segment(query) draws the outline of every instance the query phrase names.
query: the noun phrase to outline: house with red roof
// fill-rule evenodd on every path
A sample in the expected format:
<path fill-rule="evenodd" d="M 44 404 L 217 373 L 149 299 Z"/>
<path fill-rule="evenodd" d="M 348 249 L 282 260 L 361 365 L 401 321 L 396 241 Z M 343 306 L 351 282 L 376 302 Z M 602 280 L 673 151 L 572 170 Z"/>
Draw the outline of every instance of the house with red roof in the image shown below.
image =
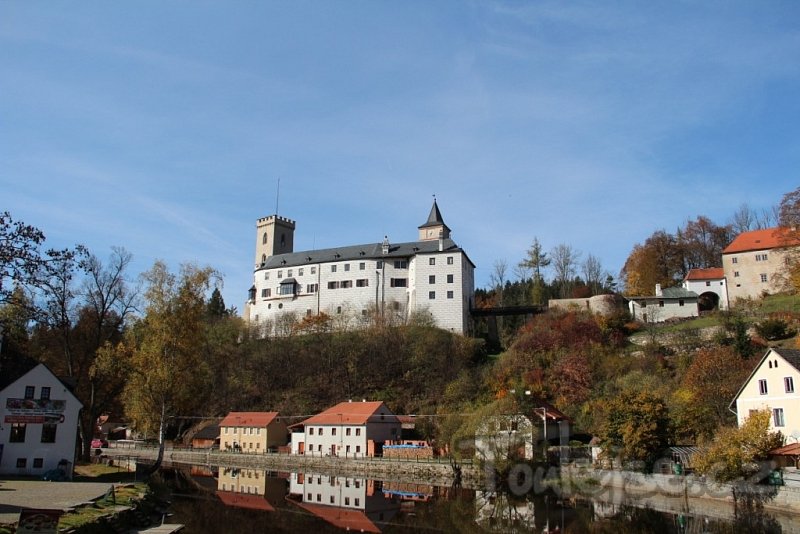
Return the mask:
<path fill-rule="evenodd" d="M 291 427 L 292 433 L 291 451 L 296 454 L 310 454 L 320 456 L 336 456 L 359 457 L 380 455 L 384 443 L 398 439 L 401 433 L 401 422 L 382 401 L 362 402 L 349 401 L 340 403 Z"/>
<path fill-rule="evenodd" d="M 263 453 L 288 444 L 288 433 L 286 424 L 278 412 L 230 412 L 220 423 L 220 450 L 233 450 L 252 453 Z"/>
<path fill-rule="evenodd" d="M 727 283 L 723 267 L 717 268 L 700 268 L 690 269 L 682 283 L 682 287 L 687 291 L 696 293 L 698 296 L 698 307 L 700 312 L 709 311 L 716 309 L 720 309 L 724 310 L 729 308 Z"/>
<path fill-rule="evenodd" d="M 797 233 L 787 228 L 776 227 L 767 229 L 757 230 L 741 233 L 723 250 L 722 257 L 724 274 L 728 281 L 728 293 L 731 304 L 740 298 L 758 298 L 765 294 L 778 293 L 786 289 L 786 281 L 785 272 L 790 253 L 797 250 L 800 243 Z"/>

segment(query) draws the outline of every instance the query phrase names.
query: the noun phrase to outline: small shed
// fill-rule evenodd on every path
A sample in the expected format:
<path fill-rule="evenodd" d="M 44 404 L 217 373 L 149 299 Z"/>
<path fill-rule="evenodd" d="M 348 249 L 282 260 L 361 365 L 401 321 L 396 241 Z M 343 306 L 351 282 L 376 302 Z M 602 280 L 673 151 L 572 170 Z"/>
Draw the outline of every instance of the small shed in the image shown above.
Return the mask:
<path fill-rule="evenodd" d="M 214 447 L 219 447 L 220 433 L 220 428 L 219 424 L 212 424 L 205 427 L 196 433 L 192 439 L 192 448 L 199 449 L 206 449 Z"/>

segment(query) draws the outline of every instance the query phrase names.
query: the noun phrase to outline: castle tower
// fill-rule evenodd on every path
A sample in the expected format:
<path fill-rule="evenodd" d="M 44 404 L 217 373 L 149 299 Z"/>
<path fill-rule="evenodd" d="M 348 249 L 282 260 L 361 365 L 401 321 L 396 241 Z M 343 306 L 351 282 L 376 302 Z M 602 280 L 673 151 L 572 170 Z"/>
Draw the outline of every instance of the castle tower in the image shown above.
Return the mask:
<path fill-rule="evenodd" d="M 293 239 L 295 228 L 295 221 L 276 215 L 271 215 L 257 220 L 255 265 L 257 269 L 262 266 L 268 258 L 276 255 L 293 252 Z"/>
<path fill-rule="evenodd" d="M 444 222 L 435 199 L 426 223 L 418 227 L 419 231 L 419 241 L 426 241 L 440 239 L 448 239 L 450 236 L 450 229 Z"/>

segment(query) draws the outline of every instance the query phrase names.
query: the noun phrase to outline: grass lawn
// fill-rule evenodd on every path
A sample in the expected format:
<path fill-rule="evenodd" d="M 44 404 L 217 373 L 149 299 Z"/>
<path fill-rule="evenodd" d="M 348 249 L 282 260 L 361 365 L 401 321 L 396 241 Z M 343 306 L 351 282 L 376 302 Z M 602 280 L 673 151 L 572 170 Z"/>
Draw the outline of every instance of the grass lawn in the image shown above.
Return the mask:
<path fill-rule="evenodd" d="M 118 483 L 133 482 L 135 479 L 135 473 L 125 471 L 118 467 L 97 463 L 99 464 L 81 464 L 75 466 L 74 480 L 86 482 L 114 482 Z"/>
<path fill-rule="evenodd" d="M 92 504 L 76 508 L 74 512 L 65 514 L 61 518 L 59 522 L 59 529 L 75 528 L 96 521 L 101 517 L 107 515 L 112 514 L 117 506 L 126 506 L 131 507 L 147 492 L 147 487 L 145 483 L 140 483 L 122 486 L 115 486 L 114 494 L 114 498 L 102 498 Z"/>

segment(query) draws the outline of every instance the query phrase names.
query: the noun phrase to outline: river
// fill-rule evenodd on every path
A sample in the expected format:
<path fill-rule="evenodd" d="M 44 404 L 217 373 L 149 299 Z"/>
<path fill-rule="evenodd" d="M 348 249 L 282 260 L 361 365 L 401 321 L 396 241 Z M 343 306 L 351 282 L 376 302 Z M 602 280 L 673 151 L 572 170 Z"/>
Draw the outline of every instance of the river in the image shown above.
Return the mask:
<path fill-rule="evenodd" d="M 618 501 L 612 503 L 575 496 L 568 497 L 551 491 L 536 494 L 516 495 L 497 491 L 475 490 L 345 476 L 334 476 L 314 473 L 274 472 L 253 469 L 215 468 L 185 466 L 163 469 L 151 483 L 156 490 L 171 501 L 169 522 L 186 524 L 186 533 L 301 532 L 461 532 L 610 533 L 614 532 L 669 533 L 724 533 L 745 532 L 752 534 L 796 531 L 755 506 L 727 519 L 696 514 L 669 513 Z"/>

